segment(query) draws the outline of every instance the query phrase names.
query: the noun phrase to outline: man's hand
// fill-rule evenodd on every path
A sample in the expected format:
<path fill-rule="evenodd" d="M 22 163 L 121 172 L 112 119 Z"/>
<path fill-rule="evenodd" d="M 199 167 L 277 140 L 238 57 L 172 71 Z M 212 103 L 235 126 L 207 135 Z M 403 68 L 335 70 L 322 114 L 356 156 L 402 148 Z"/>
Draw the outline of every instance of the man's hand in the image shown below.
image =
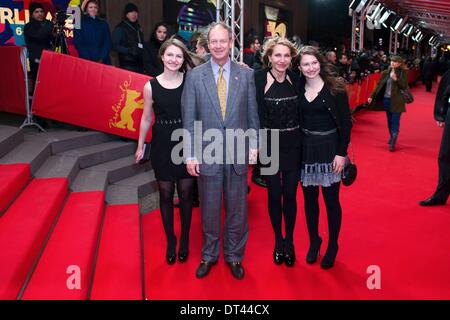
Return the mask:
<path fill-rule="evenodd" d="M 373 100 L 372 99 L 370 96 L 367 101 L 369 105 L 370 104 L 371 104 Z"/>
<path fill-rule="evenodd" d="M 437 122 L 437 126 L 439 127 L 443 127 L 444 126 L 444 122 L 438 121 Z"/>
<path fill-rule="evenodd" d="M 252 165 L 257 163 L 257 161 L 258 149 L 250 149 L 249 152 L 249 164 L 253 164 Z"/>
<path fill-rule="evenodd" d="M 193 159 L 194 160 L 188 160 L 186 165 L 188 173 L 192 176 L 198 177 L 199 175 L 199 163 L 197 160 Z"/>

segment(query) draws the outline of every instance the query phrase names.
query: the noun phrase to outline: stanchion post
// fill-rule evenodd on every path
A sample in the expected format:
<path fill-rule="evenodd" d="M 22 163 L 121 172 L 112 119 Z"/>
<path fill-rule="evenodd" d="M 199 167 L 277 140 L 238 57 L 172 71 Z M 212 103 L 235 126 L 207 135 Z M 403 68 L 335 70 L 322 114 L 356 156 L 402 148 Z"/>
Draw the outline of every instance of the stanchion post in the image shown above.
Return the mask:
<path fill-rule="evenodd" d="M 27 113 L 26 118 L 20 127 L 21 129 L 28 126 L 36 126 L 40 131 L 45 132 L 45 131 L 39 124 L 34 121 L 34 119 L 32 111 L 32 107 L 30 103 L 29 89 L 28 82 L 27 61 L 27 50 L 24 46 L 21 51 L 20 58 L 24 74 L 25 84 L 25 104 Z"/>

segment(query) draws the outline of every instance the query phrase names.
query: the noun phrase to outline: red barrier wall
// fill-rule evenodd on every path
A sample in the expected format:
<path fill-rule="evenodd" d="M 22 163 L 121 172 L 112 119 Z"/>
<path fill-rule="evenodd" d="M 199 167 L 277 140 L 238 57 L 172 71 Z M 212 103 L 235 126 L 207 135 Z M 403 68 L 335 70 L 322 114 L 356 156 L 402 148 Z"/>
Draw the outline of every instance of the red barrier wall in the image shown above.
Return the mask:
<path fill-rule="evenodd" d="M 144 75 L 74 57 L 55 53 L 50 51 L 43 51 L 38 77 L 38 83 L 35 91 L 33 105 L 33 113 L 40 116 L 133 139 L 138 139 L 140 121 L 143 110 L 143 88 L 150 78 Z M 147 141 L 151 138 L 149 133 Z"/>
<path fill-rule="evenodd" d="M 26 105 L 27 101 L 25 75 L 25 55 L 24 48 L 19 46 L 0 46 L 0 111 L 23 115 L 27 115 Z"/>

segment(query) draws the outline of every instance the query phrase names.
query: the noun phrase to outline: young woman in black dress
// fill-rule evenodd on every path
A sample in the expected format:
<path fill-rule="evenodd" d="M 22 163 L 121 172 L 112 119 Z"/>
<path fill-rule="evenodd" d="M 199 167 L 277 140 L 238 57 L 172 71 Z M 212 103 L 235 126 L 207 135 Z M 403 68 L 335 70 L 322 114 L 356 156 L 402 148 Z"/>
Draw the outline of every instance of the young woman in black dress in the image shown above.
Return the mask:
<path fill-rule="evenodd" d="M 293 236 L 297 211 L 296 195 L 299 179 L 299 173 L 301 148 L 300 117 L 298 99 L 299 77 L 289 69 L 292 65 L 292 61 L 297 55 L 297 50 L 291 42 L 284 38 L 274 38 L 266 42 L 264 46 L 263 60 L 266 68 L 255 73 L 255 82 L 261 127 L 268 130 L 269 135 L 277 133 L 279 137 L 278 148 L 270 144 L 271 138 L 267 138 L 270 157 L 279 156 L 279 167 L 276 173 L 269 175 L 261 175 L 266 180 L 268 196 L 268 209 L 271 223 L 274 231 L 275 243 L 273 258 L 275 264 L 280 264 L 284 262 L 287 266 L 293 266 L 295 261 L 294 241 Z M 285 235 L 283 238 L 282 225 L 283 216 L 285 228 Z"/>
<path fill-rule="evenodd" d="M 341 172 L 345 164 L 352 123 L 345 83 L 333 70 L 325 58 L 321 55 L 316 47 L 306 46 L 299 51 L 300 61 L 299 68 L 305 80 L 301 82 L 299 98 L 302 121 L 302 154 L 301 181 L 303 190 L 305 211 L 310 241 L 310 246 L 306 259 L 307 263 L 314 263 L 317 259 L 322 241 L 318 231 L 319 215 L 319 188 L 321 188 L 326 207 L 328 220 L 329 240 L 326 252 L 321 262 L 321 268 L 326 269 L 333 267 L 338 250 L 338 239 L 342 216 L 342 211 L 339 199 Z"/>
<path fill-rule="evenodd" d="M 192 212 L 192 188 L 194 180 L 187 172 L 185 164 L 175 164 L 171 158 L 172 148 L 180 142 L 171 140 L 171 135 L 174 130 L 182 128 L 181 113 L 181 99 L 186 71 L 194 66 L 187 49 L 181 41 L 175 38 L 171 38 L 162 44 L 159 52 L 161 60 L 164 66 L 164 72 L 151 80 L 144 86 L 144 109 L 140 125 L 139 141 L 135 156 L 137 162 L 141 160 L 144 152 L 143 147 L 152 119 L 152 111 L 156 116 L 152 131 L 151 149 L 150 158 L 158 184 L 160 198 L 159 202 L 163 225 L 167 239 L 166 262 L 172 265 L 176 259 L 176 251 L 177 239 L 174 232 L 174 217 L 173 198 L 176 185 L 180 203 L 181 232 L 178 255 L 178 261 L 185 262 L 188 256 L 189 234 Z"/>

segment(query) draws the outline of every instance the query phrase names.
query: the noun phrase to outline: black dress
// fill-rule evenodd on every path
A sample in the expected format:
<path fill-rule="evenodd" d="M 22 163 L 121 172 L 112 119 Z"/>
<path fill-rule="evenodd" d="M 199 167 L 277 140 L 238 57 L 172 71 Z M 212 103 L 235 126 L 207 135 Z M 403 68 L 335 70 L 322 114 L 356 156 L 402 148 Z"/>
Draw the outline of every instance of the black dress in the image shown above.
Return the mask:
<path fill-rule="evenodd" d="M 271 132 L 277 130 L 279 133 L 279 170 L 296 170 L 300 167 L 301 161 L 300 150 L 301 146 L 300 117 L 298 99 L 298 95 L 294 87 L 286 78 L 283 82 L 279 82 L 274 78 L 274 82 L 264 96 L 265 103 L 263 128 L 269 129 L 268 142 L 268 155 L 272 157 L 271 153 L 272 149 L 270 136 Z M 270 75 L 274 77 L 271 72 L 269 71 Z"/>
<path fill-rule="evenodd" d="M 152 130 L 152 134 L 150 158 L 155 174 L 157 180 L 166 181 L 175 181 L 180 179 L 191 178 L 184 163 L 178 164 L 174 164 L 171 158 L 172 149 L 181 141 L 171 141 L 171 135 L 174 130 L 182 128 L 181 111 L 181 97 L 184 85 L 184 77 L 182 83 L 178 88 L 172 89 L 167 89 L 161 86 L 156 78 L 150 80 L 152 90 L 153 104 L 153 108 L 155 116 L 155 121 Z"/>
<path fill-rule="evenodd" d="M 339 135 L 334 121 L 324 102 L 325 86 L 315 99 L 309 102 L 303 93 L 300 98 L 300 106 L 302 118 L 302 132 L 303 136 L 301 180 L 303 186 L 323 186 L 328 187 L 332 184 L 340 181 L 341 175 L 333 173 L 332 163 L 337 153 Z"/>

